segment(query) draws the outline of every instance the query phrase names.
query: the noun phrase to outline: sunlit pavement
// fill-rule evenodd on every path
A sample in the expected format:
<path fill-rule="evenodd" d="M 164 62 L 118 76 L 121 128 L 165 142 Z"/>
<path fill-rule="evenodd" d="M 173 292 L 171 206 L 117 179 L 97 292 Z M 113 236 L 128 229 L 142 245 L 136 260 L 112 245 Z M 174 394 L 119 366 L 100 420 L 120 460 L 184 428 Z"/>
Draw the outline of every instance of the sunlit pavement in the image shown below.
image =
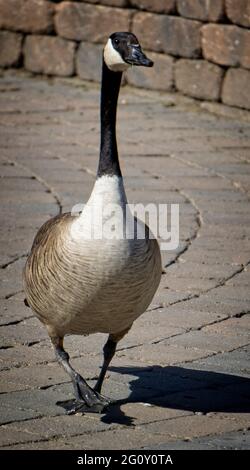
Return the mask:
<path fill-rule="evenodd" d="M 103 393 L 117 401 L 102 415 L 92 414 L 69 416 L 55 402 L 73 398 L 73 390 L 68 378 L 55 361 L 54 354 L 44 328 L 23 303 L 21 272 L 36 231 L 45 220 L 63 210 L 70 210 L 74 204 L 86 202 L 94 182 L 99 150 L 99 89 L 98 85 L 72 80 L 48 80 L 20 75 L 5 74 L 0 81 L 1 184 L 1 376 L 1 449 L 101 449 L 242 448 L 249 448 L 250 381 L 249 377 L 250 247 L 250 218 L 249 201 L 250 179 L 250 118 L 238 111 L 229 110 L 230 117 L 210 113 L 193 100 L 124 87 L 121 91 L 118 118 L 119 153 L 129 202 L 180 204 L 180 242 L 177 250 L 162 252 L 164 270 L 160 287 L 150 307 L 121 342 L 106 378 Z M 105 335 L 98 334 L 88 337 L 72 336 L 65 339 L 65 347 L 70 353 L 74 367 L 92 384 L 98 375 Z"/>

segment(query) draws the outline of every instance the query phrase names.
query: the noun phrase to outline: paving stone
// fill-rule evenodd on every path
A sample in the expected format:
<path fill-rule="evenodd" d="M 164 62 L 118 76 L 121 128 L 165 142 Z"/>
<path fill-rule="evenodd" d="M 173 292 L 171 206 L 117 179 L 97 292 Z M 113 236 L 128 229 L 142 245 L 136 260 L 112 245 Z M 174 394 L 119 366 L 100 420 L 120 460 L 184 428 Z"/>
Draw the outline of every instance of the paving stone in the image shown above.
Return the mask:
<path fill-rule="evenodd" d="M 236 369 L 230 373 L 227 371 L 224 373 L 222 369 L 219 371 L 209 368 L 210 367 L 205 365 L 217 358 L 217 362 L 224 356 L 228 358 L 229 354 L 232 354 L 232 357 L 236 356 L 241 359 L 244 351 L 246 354 L 249 348 L 247 345 L 246 347 L 240 348 L 230 353 L 221 353 L 188 363 L 188 362 L 183 365 L 171 366 L 166 367 L 163 371 L 168 376 L 173 376 L 177 379 L 176 384 L 180 383 L 181 385 L 183 379 L 189 379 L 193 384 L 196 383 L 196 387 L 192 387 L 193 389 L 198 391 L 202 389 L 211 390 L 215 389 L 221 390 L 221 399 L 223 394 L 223 389 L 228 385 L 235 384 L 241 388 L 249 384 L 248 377 L 244 374 L 239 374 Z M 160 402 L 165 400 L 167 395 L 163 396 L 155 398 L 155 400 Z M 180 391 L 182 391 L 180 387 Z"/>
<path fill-rule="evenodd" d="M 248 312 L 248 301 L 240 297 L 233 299 L 227 299 L 218 294 L 222 288 L 222 287 L 214 289 L 210 294 L 209 292 L 195 298 L 188 300 L 188 308 L 196 311 L 211 312 L 215 312 L 220 315 L 235 316 L 243 313 Z M 187 307 L 187 305 L 184 306 Z"/>
<path fill-rule="evenodd" d="M 65 385 L 49 388 L 46 390 L 29 390 L 13 392 L 9 394 L 1 394 L 1 410 L 0 419 L 2 424 L 14 421 L 23 421 L 23 420 L 44 415 L 56 415 L 63 414 L 64 410 L 60 407 L 56 405 L 56 402 L 66 400 L 72 398 L 71 385 Z"/>
<path fill-rule="evenodd" d="M 173 367 L 145 366 L 144 368 L 142 364 L 140 366 L 124 367 L 111 366 L 111 374 L 109 380 L 106 381 L 104 389 L 104 393 L 110 397 L 118 399 L 116 395 L 116 391 L 120 393 L 120 396 L 127 394 L 126 400 L 132 403 L 136 402 L 157 405 L 158 401 L 160 406 L 162 397 L 169 395 L 176 394 L 190 390 L 195 390 L 209 385 L 204 379 L 202 386 L 200 382 L 187 375 L 186 376 L 182 376 L 172 373 Z"/>
<path fill-rule="evenodd" d="M 41 324 L 35 317 L 25 319 L 20 323 L 16 325 L 14 324 L 1 327 L 2 329 L 2 334 L 4 331 L 3 345 L 7 339 L 13 344 L 17 343 L 26 344 L 32 343 L 34 341 L 40 341 L 38 340 L 48 337 L 44 327 Z"/>
<path fill-rule="evenodd" d="M 41 440 L 64 437 L 66 435 L 71 436 L 88 433 L 103 431 L 109 428 L 113 428 L 116 426 L 114 425 L 105 424 L 105 422 L 101 421 L 98 415 L 91 414 L 82 416 L 82 415 L 67 416 L 59 416 L 42 418 L 27 420 L 13 424 L 7 424 L 2 427 L 2 432 L 3 436 L 1 440 L 1 445 L 4 446 L 17 443 L 34 442 Z"/>
<path fill-rule="evenodd" d="M 222 313 L 217 313 L 216 309 L 209 312 L 200 311 L 192 308 L 192 304 L 190 307 L 190 300 L 182 306 L 178 305 L 174 305 L 164 308 L 159 308 L 152 312 L 145 313 L 143 317 L 145 321 L 149 318 L 152 322 L 152 328 L 154 328 L 154 325 L 161 325 L 162 329 L 163 327 L 166 335 L 169 331 L 171 332 L 173 327 L 179 328 L 179 333 L 181 329 L 186 329 L 199 328 L 203 325 L 213 323 L 213 322 L 222 320 L 223 318 L 227 318 L 227 315 Z"/>
<path fill-rule="evenodd" d="M 39 368 L 37 365 L 33 366 L 29 364 L 29 367 L 19 367 L 15 372 L 15 369 L 10 369 L 7 371 L 2 371 L 1 376 L 2 376 L 1 393 L 9 393 L 13 391 L 21 391 L 36 388 L 45 388 L 58 383 L 62 383 L 67 381 L 68 377 L 59 366 L 60 365 L 56 363 L 48 365 L 39 365 Z"/>
<path fill-rule="evenodd" d="M 233 339 L 234 336 L 240 336 L 249 339 L 250 327 L 250 315 L 246 314 L 238 318 L 230 318 L 220 323 L 209 325 L 204 327 L 203 331 L 217 335 L 228 336 Z"/>
<path fill-rule="evenodd" d="M 95 434 L 95 439 L 89 434 L 85 434 L 81 436 L 71 437 L 70 441 L 67 439 L 53 439 L 49 441 L 24 444 L 20 444 L 9 446 L 9 449 L 30 449 L 28 450 L 37 449 L 75 449 L 82 450 L 83 447 L 89 450 L 97 450 L 108 449 L 113 450 L 121 448 L 121 441 L 124 449 L 130 449 L 143 448 L 150 443 L 154 443 L 158 441 L 158 436 L 150 435 L 150 437 L 146 431 L 137 429 L 121 429 L 118 430 L 120 431 L 112 430 Z"/>
<path fill-rule="evenodd" d="M 123 339 L 119 345 L 119 349 L 127 348 L 133 346 L 144 343 L 152 343 L 160 341 L 168 337 L 170 337 L 180 333 L 184 331 L 184 329 L 179 327 L 169 327 L 163 330 L 162 326 L 164 326 L 159 322 L 157 325 L 155 321 L 154 326 L 153 324 L 145 321 L 144 316 L 136 321 L 126 337 Z"/>
<path fill-rule="evenodd" d="M 96 434 L 95 443 L 95 448 L 90 436 L 86 434 L 76 437 L 72 437 L 69 442 L 65 439 L 59 439 L 43 442 L 13 445 L 9 449 L 61 449 L 69 448 L 82 450 L 83 446 L 88 449 L 120 449 L 120 441 L 125 449 L 139 449 L 156 443 L 163 434 L 166 441 L 170 442 L 171 448 L 171 442 L 176 440 L 174 434 L 174 425 L 178 424 L 181 428 L 182 436 L 185 432 L 185 426 L 191 426 L 187 428 L 187 432 L 194 435 L 199 431 L 204 435 L 206 431 L 206 427 L 204 427 L 204 423 L 208 423 L 211 430 L 216 428 L 215 432 L 218 434 L 222 433 L 221 425 L 219 418 L 216 420 L 202 416 L 197 416 L 193 417 L 186 417 L 173 420 L 156 422 L 160 425 L 155 431 L 156 426 L 150 425 L 141 426 L 134 430 L 126 429 L 113 429 Z M 227 422 L 228 429 L 237 429 L 237 423 L 234 423 L 232 419 Z M 168 430 L 173 433 L 168 435 Z M 166 427 L 167 432 L 164 431 Z M 153 431 L 151 432 L 151 427 Z"/>
<path fill-rule="evenodd" d="M 0 419 L 1 425 L 6 423 L 10 423 L 13 421 L 15 422 L 40 416 L 40 412 L 38 411 L 33 410 L 29 409 L 17 408 L 17 403 L 14 403 L 16 404 L 9 408 L 5 406 L 1 409 L 0 410 Z M 3 434 L 3 431 L 1 431 L 1 434 Z"/>
<path fill-rule="evenodd" d="M 239 380 L 232 389 L 216 383 L 207 383 L 208 377 L 209 372 L 205 375 L 203 371 L 206 387 L 198 389 L 188 390 L 182 392 L 170 394 L 160 397 L 155 397 L 154 401 L 159 406 L 176 409 L 180 409 L 195 413 L 196 416 L 205 415 L 215 417 L 215 421 L 219 417 L 223 428 L 223 420 L 227 417 L 234 419 L 234 412 L 238 422 L 236 428 L 232 428 L 230 430 L 246 428 L 249 420 L 249 408 L 250 404 L 249 399 L 249 379 L 245 379 L 245 382 L 240 383 Z M 225 427 L 224 430 L 226 430 L 227 422 L 224 422 Z M 209 434 L 215 432 L 215 430 L 210 430 Z M 220 413 L 224 414 L 220 418 Z M 213 424 L 213 419 L 209 422 Z M 207 433 L 207 429 L 203 430 Z"/>
<path fill-rule="evenodd" d="M 24 296 L 22 292 L 7 299 L 1 299 L 1 310 L 0 327 L 7 324 L 12 323 L 17 323 L 22 320 L 33 316 L 32 312 L 24 305 L 23 300 Z"/>
<path fill-rule="evenodd" d="M 227 352 L 196 361 L 195 363 L 186 363 L 185 366 L 192 369 L 205 370 L 214 371 L 215 374 L 217 372 L 221 374 L 228 374 L 228 376 L 235 374 L 235 375 L 239 374 L 243 377 L 249 377 L 249 370 L 248 366 L 249 360 L 249 346 L 245 346 L 243 347 L 231 352 Z"/>
<path fill-rule="evenodd" d="M 189 412 L 181 410 L 160 407 L 153 404 L 147 403 L 128 403 L 120 406 L 120 411 L 126 415 L 124 416 L 129 416 L 133 419 L 135 424 L 138 425 L 155 421 L 164 419 L 163 420 L 176 418 L 180 416 L 187 415 Z"/>
<path fill-rule="evenodd" d="M 218 415 L 208 416 L 204 416 L 200 415 L 180 417 L 173 420 L 161 421 L 151 424 L 147 424 L 145 427 L 150 434 L 156 433 L 164 435 L 165 434 L 173 436 L 179 436 L 183 439 L 191 439 L 198 436 L 213 434 L 219 434 L 224 431 L 231 431 L 236 430 L 240 428 L 239 422 L 232 417 L 227 419 L 226 422 L 227 423 L 223 422 L 219 414 Z"/>
<path fill-rule="evenodd" d="M 19 360 L 18 364 L 13 361 L 9 363 L 4 362 L 4 367 L 1 373 L 1 383 L 0 385 L 1 393 L 8 393 L 14 391 L 20 391 L 37 388 L 44 390 L 54 385 L 67 383 L 71 384 L 68 376 L 60 366 L 56 360 L 54 353 L 50 344 L 41 344 L 39 348 L 37 347 L 35 353 L 39 349 L 40 353 L 44 353 L 43 356 L 32 357 L 32 353 L 35 348 L 30 349 L 30 354 L 27 353 L 27 362 Z M 75 349 L 70 355 L 70 360 L 73 367 L 87 380 L 97 380 L 102 362 L 102 358 L 101 354 L 95 357 L 90 353 L 81 354 Z M 107 373 L 107 380 L 110 376 L 110 373 Z M 65 349 L 70 352 L 69 348 Z"/>
<path fill-rule="evenodd" d="M 187 294 L 186 294 L 182 292 L 169 289 L 168 289 L 166 293 L 165 286 L 163 286 L 163 288 L 158 290 L 149 309 L 150 312 L 151 308 L 153 310 L 164 307 L 165 305 L 169 305 L 177 303 L 187 299 Z M 175 255 L 172 255 L 172 259 L 169 261 L 174 261 L 175 259 Z M 163 255 L 166 252 L 162 253 L 162 257 L 164 260 Z M 165 285 L 165 281 L 163 281 L 164 283 Z"/>
<path fill-rule="evenodd" d="M 202 446 L 218 438 L 218 447 L 228 432 L 234 435 L 230 445 L 236 447 L 241 430 L 248 427 L 249 413 L 249 230 L 248 203 L 249 173 L 248 169 L 249 123 L 238 114 L 222 118 L 196 107 L 192 101 L 156 92 L 123 87 L 120 96 L 118 133 L 122 167 L 131 202 L 180 203 L 180 243 L 178 249 L 163 253 L 164 274 L 158 291 L 147 312 L 136 321 L 128 335 L 120 342 L 104 383 L 104 393 L 118 401 L 103 415 L 65 416 L 63 408 L 56 405 L 57 400 L 73 399 L 73 388 L 68 377 L 57 363 L 46 330 L 23 303 L 23 293 L 13 292 L 20 287 L 22 266 L 36 231 L 45 220 L 58 210 L 55 195 L 63 206 L 70 209 L 75 201 L 86 200 L 89 196 L 95 176 L 99 149 L 99 87 L 78 79 L 28 79 L 27 75 L 4 72 L 0 82 L 1 112 L 0 118 L 3 164 L 0 168 L 3 205 L 0 232 L 3 296 L 0 333 L 2 339 L 1 360 L 1 421 L 5 424 L 1 431 L 1 446 L 6 449 L 71 448 L 121 448 L 149 448 L 171 444 L 178 446 L 187 435 L 191 437 L 190 445 L 205 436 Z M 102 349 L 108 335 L 92 335 L 88 337 L 72 336 L 65 338 L 65 349 L 69 352 L 73 366 L 94 386 L 102 361 Z M 151 14 L 154 20 L 165 22 L 166 15 Z M 87 5 L 94 10 L 97 6 Z"/>
<path fill-rule="evenodd" d="M 217 435 L 212 435 L 204 437 L 198 438 L 200 437 L 190 440 L 181 440 L 175 441 L 170 444 L 165 444 L 163 443 L 153 449 L 166 450 L 207 450 L 248 450 L 250 445 L 250 431 L 237 431 L 235 432 L 230 432 Z"/>
<path fill-rule="evenodd" d="M 192 275 L 195 279 L 196 277 L 212 279 L 216 278 L 222 280 L 232 276 L 238 271 L 239 267 L 232 265 L 221 265 L 221 263 L 217 266 L 205 265 L 201 263 L 193 261 L 189 261 L 188 263 L 184 261 L 185 253 L 184 254 L 182 260 L 180 263 L 170 266 L 168 270 L 168 274 L 179 275 L 180 277 L 184 277 L 188 274 Z"/>
<path fill-rule="evenodd" d="M 22 258 L 11 264 L 5 269 L 2 269 L 0 275 L 1 273 L 0 280 L 1 278 L 0 294 L 1 298 L 5 298 L 7 300 L 9 296 L 10 296 L 18 292 L 22 291 L 23 287 L 22 282 L 22 276 L 21 278 L 23 268 L 26 260 Z"/>
<path fill-rule="evenodd" d="M 249 286 L 250 270 L 248 265 L 237 277 L 235 277 L 228 281 L 228 285 L 239 286 Z"/>
<path fill-rule="evenodd" d="M 233 266 L 239 266 L 246 263 L 248 259 L 247 253 L 235 253 L 229 250 L 225 253 L 221 253 L 218 257 L 217 251 L 213 251 L 209 250 L 209 252 L 205 249 L 199 248 L 194 248 L 189 250 L 180 257 L 186 262 L 192 259 L 195 263 L 195 261 L 204 264 L 211 265 L 216 267 L 218 265 L 223 266 L 229 264 Z M 232 234 L 228 234 L 229 237 Z"/>
<path fill-rule="evenodd" d="M 169 365 L 174 364 L 181 363 L 179 362 L 194 360 L 206 356 L 213 354 L 211 350 L 205 348 L 201 350 L 195 347 L 186 348 L 188 347 L 181 345 L 176 337 L 174 344 L 167 344 L 167 340 L 161 343 L 161 351 L 159 354 L 159 348 L 155 345 L 140 346 L 132 351 L 128 350 L 127 357 L 133 359 L 140 360 L 149 364 Z M 122 357 L 123 353 L 121 352 L 117 352 L 118 357 Z"/>
<path fill-rule="evenodd" d="M 167 288 L 174 289 L 175 289 L 182 292 L 186 292 L 188 294 L 198 295 L 201 291 L 205 292 L 210 289 L 214 288 L 217 284 L 215 280 L 197 278 L 188 276 L 186 277 L 178 278 L 178 277 L 174 275 L 168 277 L 167 286 Z"/>
<path fill-rule="evenodd" d="M 217 292 L 214 292 L 214 298 L 220 300 L 228 301 L 231 300 L 233 304 L 234 299 L 235 300 L 237 301 L 241 299 L 243 301 L 247 301 L 249 300 L 250 294 L 249 290 L 243 286 L 241 287 L 238 286 L 236 290 L 233 286 L 227 285 L 224 286 L 220 287 L 221 288 L 215 291 Z"/>
<path fill-rule="evenodd" d="M 247 335 L 240 335 L 236 333 L 229 336 L 225 334 L 223 329 L 218 326 L 216 330 L 213 327 L 209 326 L 201 330 L 203 331 L 192 331 L 180 336 L 166 340 L 165 344 L 179 348 L 180 347 L 187 348 L 187 355 L 190 347 L 194 348 L 198 352 L 199 350 L 201 354 L 204 349 L 205 352 L 223 352 L 232 350 L 238 347 L 241 347 L 248 344 L 249 338 Z"/>
<path fill-rule="evenodd" d="M 48 341 L 38 342 L 34 342 L 29 347 L 28 345 L 16 344 L 14 346 L 14 341 L 10 339 L 4 341 L 7 346 L 4 346 L 1 350 L 0 366 L 1 370 L 6 370 L 10 369 L 14 367 L 18 368 L 22 366 L 30 366 L 48 361 L 52 361 L 55 359 L 53 350 Z M 48 375 L 49 378 L 49 372 Z"/>

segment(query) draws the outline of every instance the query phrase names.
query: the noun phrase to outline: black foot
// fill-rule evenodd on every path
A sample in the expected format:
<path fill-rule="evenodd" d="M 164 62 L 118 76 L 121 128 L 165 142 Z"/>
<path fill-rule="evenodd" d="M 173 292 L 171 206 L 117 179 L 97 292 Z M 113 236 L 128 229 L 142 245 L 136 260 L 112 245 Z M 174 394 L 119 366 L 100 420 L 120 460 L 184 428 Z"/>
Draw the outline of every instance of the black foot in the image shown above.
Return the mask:
<path fill-rule="evenodd" d="M 95 390 L 90 387 L 82 377 L 78 374 L 77 375 L 74 383 L 74 387 L 77 401 L 87 405 L 90 408 L 95 407 L 95 405 L 101 407 L 101 405 L 104 407 L 110 404 L 110 400 L 100 394 Z"/>
<path fill-rule="evenodd" d="M 62 401 L 58 401 L 56 404 L 59 406 L 63 407 L 68 415 L 72 415 L 78 413 L 83 413 L 81 414 L 90 413 L 101 413 L 109 406 L 110 402 L 106 399 L 101 402 L 101 401 L 97 402 L 89 407 L 84 401 L 80 400 L 77 400 L 73 399 L 75 400 Z"/>
<path fill-rule="evenodd" d="M 102 413 L 107 406 L 112 402 L 107 398 L 98 393 L 97 391 L 93 390 L 79 374 L 76 374 L 73 382 L 75 393 L 76 399 L 62 402 L 57 402 L 57 404 L 64 407 L 67 413 L 67 414 L 84 413 L 90 412 L 95 413 Z"/>

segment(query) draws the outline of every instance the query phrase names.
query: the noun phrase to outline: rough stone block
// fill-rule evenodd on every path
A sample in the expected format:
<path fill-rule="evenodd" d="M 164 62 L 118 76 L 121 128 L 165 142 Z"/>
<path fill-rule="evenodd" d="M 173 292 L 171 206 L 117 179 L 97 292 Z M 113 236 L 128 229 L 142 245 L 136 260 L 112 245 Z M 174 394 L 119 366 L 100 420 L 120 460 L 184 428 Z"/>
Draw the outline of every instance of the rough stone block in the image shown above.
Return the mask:
<path fill-rule="evenodd" d="M 8 67 L 16 65 L 20 61 L 21 51 L 22 35 L 16 33 L 5 31 L 0 31 L 0 67 Z"/>
<path fill-rule="evenodd" d="M 55 37 L 40 36 L 27 36 L 24 47 L 24 60 L 25 68 L 31 72 L 48 74 L 48 75 L 71 76 L 74 71 L 74 60 L 75 42 L 67 41 L 61 38 Z"/>
<path fill-rule="evenodd" d="M 188 18 L 197 19 L 204 21 L 218 21 L 222 17 L 224 8 L 223 0 L 215 0 L 217 1 L 211 0 L 199 0 L 195 1 L 191 0 L 177 0 L 177 9 L 180 15 Z"/>
<path fill-rule="evenodd" d="M 51 2 L 44 0 L 0 0 L 0 28 L 13 30 L 26 32 L 39 33 L 49 32 L 53 30 L 53 20 L 54 6 Z"/>
<path fill-rule="evenodd" d="M 171 16 L 154 14 L 150 13 L 138 13 L 134 16 L 133 25 L 133 31 L 139 38 L 143 38 L 142 45 L 147 49 L 157 52 L 163 52 L 179 56 L 194 58 L 199 57 L 200 53 L 200 30 L 201 22 Z"/>
<path fill-rule="evenodd" d="M 130 1 L 128 0 L 87 0 L 86 3 L 97 4 L 105 5 L 109 6 L 120 7 L 125 7 L 129 6 Z M 84 0 L 80 0 L 83 2 L 84 2 Z"/>
<path fill-rule="evenodd" d="M 241 65 L 242 67 L 250 68 L 250 31 L 245 30 L 245 29 L 230 25 L 216 25 L 210 24 L 202 27 L 201 31 L 202 35 L 202 44 L 203 54 L 206 59 L 222 65 L 237 66 Z"/>
<path fill-rule="evenodd" d="M 249 27 L 250 25 L 250 0 L 226 0 L 225 5 L 227 17 L 234 23 L 247 27 Z"/>
<path fill-rule="evenodd" d="M 248 109 L 250 109 L 250 71 L 245 70 L 241 69 L 229 69 L 226 74 L 223 85 L 222 92 L 222 101 L 226 104 L 232 106 L 236 106 Z"/>
<path fill-rule="evenodd" d="M 79 47 L 77 52 L 76 63 L 76 71 L 80 78 L 87 80 L 99 82 L 101 78 L 102 64 L 102 52 L 103 46 L 94 44 L 91 44 L 86 42 L 82 42 Z"/>
<path fill-rule="evenodd" d="M 175 5 L 176 1 L 174 0 L 163 0 L 165 1 L 159 0 L 130 0 L 130 5 L 133 7 L 143 10 L 159 13 L 170 13 L 174 11 L 175 9 Z"/>
<path fill-rule="evenodd" d="M 105 42 L 110 34 L 115 30 L 120 31 L 128 31 L 131 13 L 129 10 L 124 10 L 101 6 L 96 6 L 65 1 L 57 6 L 57 12 L 55 18 L 55 26 L 58 35 L 68 39 L 72 39 L 93 42 Z"/>
<path fill-rule="evenodd" d="M 181 59 L 176 63 L 175 72 L 175 81 L 177 89 L 183 93 L 199 99 L 212 100 L 218 100 L 220 96 L 220 92 L 223 73 L 223 70 L 218 66 L 202 60 L 195 60 Z"/>
<path fill-rule="evenodd" d="M 154 62 L 154 66 L 152 69 L 148 69 L 140 67 L 134 67 L 127 72 L 128 83 L 137 87 L 153 89 L 159 90 L 170 91 L 173 87 L 173 71 L 174 59 L 166 55 L 149 52 L 149 56 Z"/>

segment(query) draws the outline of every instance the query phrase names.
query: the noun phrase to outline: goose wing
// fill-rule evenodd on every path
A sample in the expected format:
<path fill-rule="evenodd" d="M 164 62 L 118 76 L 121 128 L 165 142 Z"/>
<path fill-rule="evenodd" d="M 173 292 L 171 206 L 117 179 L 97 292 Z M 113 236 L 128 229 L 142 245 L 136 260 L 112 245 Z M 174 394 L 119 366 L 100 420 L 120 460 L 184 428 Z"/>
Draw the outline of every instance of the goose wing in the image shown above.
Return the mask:
<path fill-rule="evenodd" d="M 44 223 L 38 231 L 34 239 L 31 249 L 30 255 L 36 250 L 38 246 L 47 242 L 47 241 L 53 233 L 57 225 L 61 224 L 63 225 L 73 219 L 73 217 L 70 212 L 66 212 L 68 213 L 60 214 L 50 219 Z"/>

